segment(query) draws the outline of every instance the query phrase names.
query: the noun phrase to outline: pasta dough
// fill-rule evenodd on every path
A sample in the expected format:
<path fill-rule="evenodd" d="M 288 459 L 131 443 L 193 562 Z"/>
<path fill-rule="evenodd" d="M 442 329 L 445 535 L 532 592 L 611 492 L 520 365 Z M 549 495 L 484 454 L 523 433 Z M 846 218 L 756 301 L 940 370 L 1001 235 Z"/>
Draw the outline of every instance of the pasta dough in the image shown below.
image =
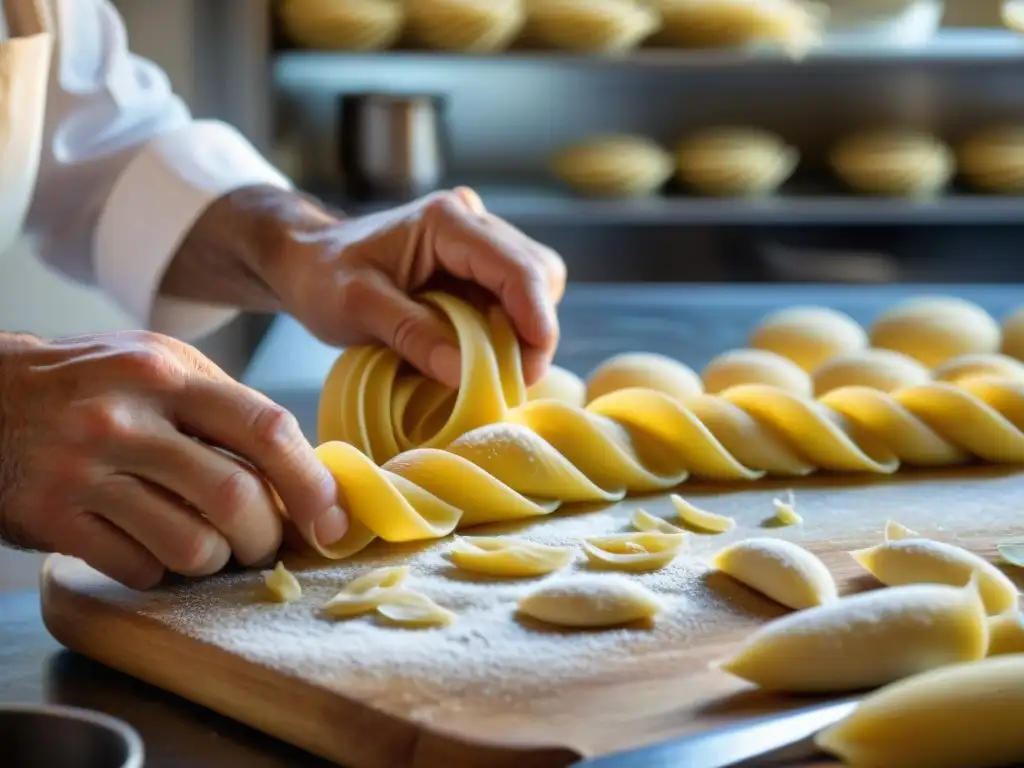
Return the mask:
<path fill-rule="evenodd" d="M 913 196 L 934 195 L 947 185 L 955 170 L 955 158 L 952 150 L 937 137 L 919 132 L 899 130 L 876 130 L 855 134 L 840 141 L 830 154 L 830 162 L 835 173 L 853 190 L 870 194 Z"/>
<path fill-rule="evenodd" d="M 812 373 L 823 364 L 836 357 L 862 350 L 868 345 L 868 337 L 863 328 L 848 315 L 828 308 L 808 306 L 804 307 L 793 307 L 772 312 L 761 319 L 748 341 L 751 347 L 772 352 L 792 360 L 807 372 Z"/>
<path fill-rule="evenodd" d="M 302 594 L 301 586 L 297 579 L 291 572 L 287 570 L 282 562 L 278 562 L 273 570 L 264 572 L 263 576 L 264 582 L 271 599 L 277 602 L 292 602 L 301 598 Z"/>
<path fill-rule="evenodd" d="M 799 152 L 777 136 L 760 129 L 727 126 L 698 131 L 678 142 L 675 151 L 675 175 L 680 182 L 704 195 L 764 195 L 777 190 L 793 173 L 799 161 Z"/>
<path fill-rule="evenodd" d="M 373 611 L 383 602 L 391 597 L 405 583 L 410 569 L 406 566 L 391 566 L 374 569 L 352 580 L 337 594 L 323 606 L 322 611 L 326 616 L 333 618 L 350 618 Z"/>
<path fill-rule="evenodd" d="M 664 533 L 685 533 L 684 529 L 675 526 L 662 518 L 652 515 L 641 509 L 636 509 L 632 515 L 631 522 L 634 528 L 639 531 L 644 532 L 652 531 Z"/>
<path fill-rule="evenodd" d="M 586 52 L 620 53 L 633 49 L 660 26 L 660 18 L 656 12 L 645 4 L 630 0 L 532 0 L 528 5 L 527 35 L 530 41 L 555 48 Z"/>
<path fill-rule="evenodd" d="M 928 368 L 913 358 L 899 352 L 875 348 L 867 348 L 832 358 L 813 371 L 813 386 L 815 395 L 819 397 L 835 389 L 850 386 L 865 387 L 889 393 L 902 388 L 928 383 L 932 378 Z"/>
<path fill-rule="evenodd" d="M 891 586 L 926 582 L 958 586 L 965 585 L 976 573 L 980 592 L 989 615 L 1018 608 L 1018 590 L 1005 574 L 986 560 L 958 546 L 930 539 L 896 539 L 873 547 L 852 552 L 852 557 L 882 583 Z"/>
<path fill-rule="evenodd" d="M 918 533 L 895 521 L 888 520 L 884 529 L 884 539 L 886 542 L 907 539 L 915 539 L 922 538 Z"/>
<path fill-rule="evenodd" d="M 677 494 L 671 494 L 670 499 L 681 520 L 688 525 L 713 533 L 724 533 L 732 530 L 737 526 L 733 518 L 697 508 Z"/>
<path fill-rule="evenodd" d="M 996 353 L 1001 343 L 1001 327 L 984 309 L 972 302 L 952 297 L 922 296 L 900 303 L 879 315 L 870 328 L 870 338 L 873 346 L 897 351 L 916 359 L 929 368 L 935 368 L 953 358 L 970 353 Z"/>
<path fill-rule="evenodd" d="M 1010 194 L 1024 193 L 1024 125 L 999 125 L 984 129 L 967 138 L 958 149 L 958 169 L 969 185 L 983 191 Z"/>
<path fill-rule="evenodd" d="M 739 349 L 726 352 L 716 357 L 706 366 L 701 375 L 705 391 L 713 395 L 740 384 L 762 384 L 774 386 L 800 396 L 810 396 L 812 392 L 811 380 L 805 371 L 790 360 L 774 353 L 755 349 Z"/>
<path fill-rule="evenodd" d="M 452 561 L 459 569 L 492 576 L 519 577 L 545 575 L 569 565 L 573 559 L 573 553 L 571 548 L 545 545 L 515 537 L 457 537 L 448 551 Z"/>
<path fill-rule="evenodd" d="M 541 517 L 573 502 L 610 503 L 632 494 L 669 491 L 691 477 L 711 481 L 755 480 L 768 475 L 789 477 L 824 471 L 889 474 L 901 466 L 951 466 L 973 460 L 1024 464 L 1024 381 L 972 377 L 957 383 L 935 382 L 887 393 L 862 387 L 843 387 L 815 400 L 761 384 L 738 385 L 716 395 L 701 393 L 700 379 L 687 367 L 661 356 L 628 354 L 606 361 L 587 378 L 587 404 L 581 409 L 556 400 L 527 400 L 518 342 L 508 319 L 497 311 L 485 317 L 464 302 L 443 293 L 426 293 L 418 300 L 451 324 L 462 350 L 462 385 L 455 391 L 404 369 L 397 354 L 385 347 L 348 347 L 329 372 L 320 401 L 318 456 L 335 478 L 351 520 L 347 534 L 332 547 L 321 547 L 308 530 L 300 531 L 321 555 L 339 560 L 361 550 L 378 537 L 393 543 L 437 539 L 469 526 Z"/>
<path fill-rule="evenodd" d="M 934 380 L 956 382 L 974 376 L 1005 378 L 1024 380 L 1024 364 L 1014 358 L 997 353 L 968 353 L 950 359 L 938 366 L 932 373 Z"/>
<path fill-rule="evenodd" d="M 666 151 L 653 141 L 640 136 L 610 135 L 595 137 L 564 149 L 555 156 L 552 162 L 553 172 L 579 195 L 601 197 L 630 197 L 650 195 L 663 186 L 673 173 L 671 159 Z"/>
<path fill-rule="evenodd" d="M 419 592 L 399 588 L 390 591 L 388 595 L 376 605 L 376 612 L 391 623 L 399 626 L 412 628 L 444 627 L 454 622 L 456 615 L 451 611 L 439 605 L 429 597 Z"/>
<path fill-rule="evenodd" d="M 1011 654 L 1024 654 L 1024 616 L 1017 610 L 1010 610 L 989 618 L 989 637 L 988 656 Z"/>
<path fill-rule="evenodd" d="M 507 48 L 523 28 L 526 18 L 522 0 L 489 0 L 485 4 L 475 0 L 404 0 L 410 36 L 415 43 L 436 49 L 472 53 L 493 52 Z"/>
<path fill-rule="evenodd" d="M 303 47 L 330 50 L 376 51 L 389 48 L 396 43 L 403 29 L 405 18 L 403 7 L 399 0 L 348 0 L 344 2 L 329 0 L 284 0 L 278 4 L 278 12 L 284 32 L 293 41 Z"/>
<path fill-rule="evenodd" d="M 686 542 L 685 532 L 676 533 L 652 531 L 635 532 L 585 538 L 582 542 L 584 551 L 590 561 L 598 566 L 620 570 L 636 572 L 653 571 L 664 567 L 674 559 L 682 550 Z"/>
<path fill-rule="evenodd" d="M 972 580 L 967 587 L 957 588 L 932 583 L 888 588 L 850 596 L 773 620 L 751 635 L 736 655 L 720 665 L 721 669 L 768 690 L 797 693 L 835 693 L 875 687 L 940 666 L 983 658 L 988 645 L 987 620 L 976 585 Z"/>
<path fill-rule="evenodd" d="M 807 550 L 789 541 L 772 538 L 751 538 L 729 545 L 718 553 L 712 562 L 715 567 L 754 590 L 787 607 L 798 610 L 833 602 L 838 599 L 837 587 L 830 572 L 821 560 Z"/>
<path fill-rule="evenodd" d="M 912 766 L 916 768 L 992 768 L 1024 762 L 1024 731 L 1021 727 L 1020 714 L 1024 709 L 1024 656 L 1005 656 L 932 670 L 888 686 L 868 695 L 850 716 L 818 733 L 814 739 L 817 745 L 853 768 L 875 766 Z"/>
<path fill-rule="evenodd" d="M 586 384 L 575 374 L 561 367 L 552 365 L 544 376 L 527 390 L 527 400 L 553 399 L 575 408 L 582 408 L 586 402 Z"/>
<path fill-rule="evenodd" d="M 664 609 L 656 596 L 641 585 L 617 575 L 606 575 L 578 575 L 552 580 L 543 584 L 520 600 L 517 610 L 524 615 L 549 624 L 573 628 L 600 628 L 617 626 L 652 619 Z"/>
<path fill-rule="evenodd" d="M 773 499 L 773 505 L 775 509 L 775 520 L 782 525 L 798 525 L 802 523 L 803 519 L 797 512 L 795 508 L 795 500 L 790 490 L 787 500 L 777 499 Z"/>

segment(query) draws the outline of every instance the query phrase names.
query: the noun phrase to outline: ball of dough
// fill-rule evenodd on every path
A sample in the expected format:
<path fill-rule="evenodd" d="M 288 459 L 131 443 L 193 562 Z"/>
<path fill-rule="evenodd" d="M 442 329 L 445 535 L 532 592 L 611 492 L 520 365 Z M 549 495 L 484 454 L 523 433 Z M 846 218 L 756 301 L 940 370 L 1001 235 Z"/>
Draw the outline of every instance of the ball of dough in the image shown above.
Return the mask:
<path fill-rule="evenodd" d="M 660 17 L 652 8 L 635 0 L 531 0 L 527 5 L 527 28 L 525 33 L 531 42 L 552 48 L 586 52 L 619 53 L 632 50 L 660 26 Z"/>
<path fill-rule="evenodd" d="M 831 573 L 821 560 L 809 551 L 790 541 L 766 537 L 757 537 L 737 542 L 721 550 L 714 558 L 713 565 L 724 573 L 786 607 L 800 610 L 832 602 L 838 599 L 837 587 Z"/>
<path fill-rule="evenodd" d="M 969 137 L 959 146 L 957 155 L 960 174 L 969 185 L 983 191 L 1014 194 L 1024 192 L 1024 125 L 998 125 L 981 130 Z"/>
<path fill-rule="evenodd" d="M 522 0 L 489 0 L 485 4 L 474 0 L 405 0 L 407 19 L 411 40 L 417 44 L 435 49 L 471 53 L 493 52 L 507 48 L 521 31 L 525 23 L 526 15 Z"/>
<path fill-rule="evenodd" d="M 389 48 L 399 39 L 405 20 L 404 9 L 398 0 L 350 0 L 346 2 L 331 0 L 285 0 L 278 7 L 281 24 L 286 36 L 298 45 L 309 48 L 331 50 L 376 51 Z"/>
<path fill-rule="evenodd" d="M 932 372 L 932 376 L 935 380 L 956 383 L 972 377 L 993 377 L 1024 381 L 1024 363 L 1006 355 L 995 353 L 970 353 L 950 359 L 939 366 Z"/>
<path fill-rule="evenodd" d="M 570 371 L 552 364 L 545 375 L 527 390 L 527 400 L 553 399 L 574 407 L 583 407 L 586 400 L 586 385 L 580 377 Z"/>
<path fill-rule="evenodd" d="M 617 626 L 652 618 L 664 609 L 656 596 L 638 583 L 616 575 L 577 575 L 553 579 L 546 582 L 519 601 L 518 609 L 522 614 L 552 625 L 576 628 L 597 628 Z"/>
<path fill-rule="evenodd" d="M 596 137 L 559 151 L 552 163 L 554 173 L 578 194 L 597 197 L 632 197 L 650 195 L 662 187 L 672 175 L 672 158 L 662 147 L 652 140 L 637 136 L 612 135 Z"/>
<path fill-rule="evenodd" d="M 1024 361 L 1024 305 L 1005 317 L 1002 324 L 1002 336 L 1001 349 L 1002 353 L 1019 360 Z"/>
<path fill-rule="evenodd" d="M 713 359 L 704 370 L 701 375 L 706 392 L 713 394 L 741 384 L 763 384 L 776 387 L 800 396 L 810 396 L 812 392 L 811 380 L 807 373 L 792 361 L 775 353 L 757 349 L 739 349 L 726 352 Z"/>
<path fill-rule="evenodd" d="M 960 298 L 923 296 L 902 302 L 879 315 L 869 329 L 870 340 L 873 346 L 903 353 L 916 359 L 931 369 L 954 357 L 969 353 L 993 353 L 999 350 L 1001 339 L 1001 330 L 997 321 L 978 305 Z"/>
<path fill-rule="evenodd" d="M 652 39 L 659 44 L 675 47 L 728 47 L 762 43 L 773 43 L 796 54 L 802 53 L 819 41 L 825 15 L 820 4 L 790 0 L 686 0 L 652 0 L 662 19 L 662 30 Z"/>
<path fill-rule="evenodd" d="M 955 171 L 955 158 L 952 150 L 937 137 L 924 133 L 906 130 L 878 130 L 857 133 L 840 141 L 830 154 L 830 164 L 837 175 L 852 189 L 869 194 L 919 196 L 934 194 L 945 187 Z"/>
<path fill-rule="evenodd" d="M 931 380 L 930 370 L 916 360 L 901 353 L 884 349 L 868 348 L 833 358 L 817 368 L 813 373 L 814 394 L 819 397 L 832 390 L 848 386 L 862 386 L 886 392 L 891 392 L 901 388 L 926 384 Z"/>
<path fill-rule="evenodd" d="M 675 176 L 681 183 L 701 193 L 711 195 L 761 195 L 773 192 L 792 175 L 799 161 L 799 152 L 774 133 L 755 128 L 725 126 L 698 131 L 680 141 L 675 148 Z"/>
<path fill-rule="evenodd" d="M 634 387 L 653 389 L 680 401 L 703 393 L 703 386 L 700 378 L 692 369 L 669 357 L 653 353 L 633 352 L 613 356 L 597 367 L 587 379 L 586 399 L 588 403 L 603 395 L 617 390 Z"/>
<path fill-rule="evenodd" d="M 824 307 L 807 306 L 787 308 L 770 313 L 760 321 L 749 340 L 750 347 L 773 352 L 791 360 L 809 373 L 834 357 L 863 349 L 868 345 L 867 335 L 862 327 L 846 314 Z"/>

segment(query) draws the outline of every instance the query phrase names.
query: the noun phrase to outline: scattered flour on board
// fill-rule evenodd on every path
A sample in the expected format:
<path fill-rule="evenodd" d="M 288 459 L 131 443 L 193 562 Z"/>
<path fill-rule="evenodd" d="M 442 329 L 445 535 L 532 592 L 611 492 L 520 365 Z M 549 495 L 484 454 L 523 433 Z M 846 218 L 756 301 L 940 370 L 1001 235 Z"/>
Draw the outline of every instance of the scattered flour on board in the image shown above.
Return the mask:
<path fill-rule="evenodd" d="M 342 692 L 375 691 L 385 682 L 408 693 L 402 695 L 428 702 L 470 694 L 494 697 L 510 703 L 612 670 L 617 674 L 655 653 L 669 661 L 673 652 L 690 647 L 710 630 L 742 630 L 781 613 L 766 601 L 715 573 L 707 563 L 723 545 L 755 535 L 772 535 L 798 542 L 881 535 L 886 519 L 893 517 L 919 530 L 938 530 L 933 509 L 921 505 L 921 483 L 844 488 L 797 488 L 796 493 L 806 524 L 767 532 L 759 523 L 771 513 L 778 488 L 766 487 L 700 498 L 705 508 L 737 517 L 737 528 L 724 535 L 690 535 L 687 550 L 662 571 L 629 576 L 658 594 L 667 607 L 650 628 L 560 631 L 515 617 L 515 602 L 544 579 L 558 578 L 568 570 L 587 571 L 586 559 L 578 549 L 580 537 L 629 529 L 629 517 L 637 506 L 670 519 L 675 518 L 668 497 L 632 499 L 605 510 L 559 514 L 526 523 L 475 530 L 469 533 L 520 535 L 542 543 L 577 547 L 577 559 L 570 568 L 540 579 L 488 579 L 456 570 L 444 556 L 449 541 L 412 545 L 375 545 L 355 558 L 338 563 L 289 563 L 304 588 L 300 601 L 284 604 L 265 602 L 258 572 L 224 574 L 211 580 L 183 584 L 152 593 L 104 590 L 104 598 L 245 658 Z M 340 621 L 322 618 L 318 609 L 348 581 L 372 568 L 403 563 L 412 567 L 407 585 L 423 592 L 458 615 L 449 628 L 404 631 L 366 617 Z M 959 503 L 958 513 L 999 527 L 1010 504 L 992 503 L 1002 495 L 1016 494 L 1016 487 L 989 479 L 985 503 L 972 499 L 968 488 L 947 484 L 931 497 Z M 945 526 L 977 530 L 944 516 Z"/>

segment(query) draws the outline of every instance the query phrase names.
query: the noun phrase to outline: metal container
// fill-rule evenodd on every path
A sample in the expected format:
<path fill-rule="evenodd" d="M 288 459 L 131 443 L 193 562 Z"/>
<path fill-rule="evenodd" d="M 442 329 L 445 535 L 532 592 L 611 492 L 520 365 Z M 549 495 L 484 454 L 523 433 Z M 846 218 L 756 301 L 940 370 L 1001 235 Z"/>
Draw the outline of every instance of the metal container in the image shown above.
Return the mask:
<path fill-rule="evenodd" d="M 410 199 L 437 189 L 445 176 L 448 139 L 445 124 L 445 100 L 441 96 L 429 94 L 360 93 L 342 95 L 339 100 L 339 155 L 346 196 L 354 200 L 376 200 L 399 201 Z"/>
<path fill-rule="evenodd" d="M 144 750 L 142 741 L 137 732 L 124 722 L 94 711 L 72 707 L 52 706 L 0 705 L 0 763 L 5 768 L 141 768 L 144 764 Z"/>

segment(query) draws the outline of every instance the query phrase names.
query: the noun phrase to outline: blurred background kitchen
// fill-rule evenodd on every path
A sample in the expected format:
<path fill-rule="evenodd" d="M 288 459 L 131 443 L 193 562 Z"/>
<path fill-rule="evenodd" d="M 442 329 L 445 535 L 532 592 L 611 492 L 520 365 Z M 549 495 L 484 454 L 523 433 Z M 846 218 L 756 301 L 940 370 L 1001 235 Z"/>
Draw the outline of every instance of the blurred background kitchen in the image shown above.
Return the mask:
<path fill-rule="evenodd" d="M 811 282 L 1015 282 L 1024 274 L 1024 39 L 999 0 L 828 0 L 829 16 L 794 16 L 795 3 L 766 0 L 760 17 L 657 20 L 642 7 L 672 0 L 586 0 L 525 0 L 525 7 L 550 9 L 524 18 L 520 0 L 479 0 L 489 13 L 453 15 L 426 0 L 118 0 L 134 51 L 157 61 L 198 116 L 222 118 L 238 127 L 304 188 L 350 214 L 374 210 L 440 186 L 473 184 L 491 210 L 561 251 L 568 264 L 570 281 Z M 101 299 L 17 255 L 0 261 L 0 327 L 53 336 L 130 327 L 129 320 Z M 230 372 L 240 376 L 270 318 L 243 317 L 199 346 Z M 843 140 L 878 129 L 889 133 L 836 154 Z M 592 139 L 610 134 L 620 139 L 591 146 Z M 822 35 L 806 47 L 810 27 Z"/>

